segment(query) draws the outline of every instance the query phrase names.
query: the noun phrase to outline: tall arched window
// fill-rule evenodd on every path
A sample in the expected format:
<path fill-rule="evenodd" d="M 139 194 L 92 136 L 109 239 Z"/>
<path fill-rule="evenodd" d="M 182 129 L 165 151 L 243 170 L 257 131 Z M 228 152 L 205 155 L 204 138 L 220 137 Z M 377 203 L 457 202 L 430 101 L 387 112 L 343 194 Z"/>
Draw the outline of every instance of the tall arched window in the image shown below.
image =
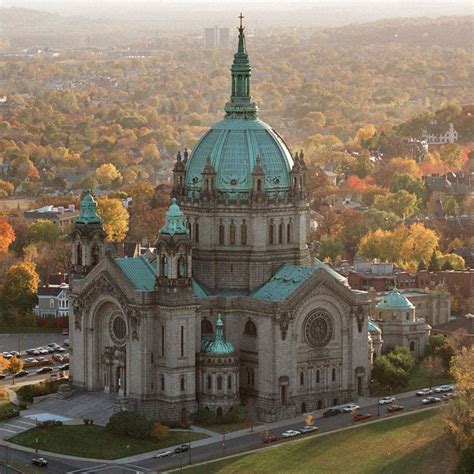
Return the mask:
<path fill-rule="evenodd" d="M 331 374 L 331 379 L 333 382 L 336 381 L 336 370 L 337 369 L 333 368 Z"/>
<path fill-rule="evenodd" d="M 77 265 L 82 266 L 83 264 L 83 251 L 82 244 L 79 242 L 77 245 L 76 249 L 77 257 Z"/>
<path fill-rule="evenodd" d="M 163 277 L 167 277 L 168 275 L 168 263 L 167 258 L 164 254 L 161 258 L 161 264 L 160 275 Z"/>
<path fill-rule="evenodd" d="M 224 245 L 225 241 L 225 228 L 223 224 L 220 224 L 219 227 L 219 243 L 220 245 Z"/>
<path fill-rule="evenodd" d="M 227 382 L 227 389 L 230 390 L 232 389 L 232 376 L 230 375 L 228 375 Z"/>
<path fill-rule="evenodd" d="M 220 374 L 217 378 L 217 390 L 222 390 L 223 388 L 223 380 L 221 375 Z"/>
<path fill-rule="evenodd" d="M 250 385 L 251 385 L 251 374 L 250 369 L 247 369 L 247 384 Z"/>
<path fill-rule="evenodd" d="M 93 246 L 91 250 L 91 260 L 92 266 L 98 265 L 97 264 L 99 260 L 99 249 L 98 245 L 93 245 Z"/>
<path fill-rule="evenodd" d="M 300 384 L 301 386 L 304 385 L 304 373 L 302 370 L 300 373 Z"/>
<path fill-rule="evenodd" d="M 165 389 L 165 378 L 163 374 L 161 374 L 160 377 L 160 385 L 161 391 L 164 391 Z"/>
<path fill-rule="evenodd" d="M 178 277 L 182 277 L 181 278 L 186 276 L 186 262 L 184 256 L 180 256 L 178 260 Z"/>
<path fill-rule="evenodd" d="M 255 323 L 249 319 L 245 324 L 244 329 L 244 333 L 248 335 L 255 336 L 257 335 L 257 329 Z"/>
<path fill-rule="evenodd" d="M 320 383 L 320 371 L 318 368 L 316 371 L 316 383 Z"/>
<path fill-rule="evenodd" d="M 191 222 L 188 222 L 187 225 L 187 227 L 190 239 L 192 239 L 192 226 Z"/>
<path fill-rule="evenodd" d="M 233 222 L 230 224 L 229 235 L 230 245 L 235 245 L 236 241 L 236 227 L 234 223 Z"/>
<path fill-rule="evenodd" d="M 199 223 L 196 222 L 194 225 L 194 241 L 197 243 L 199 243 Z"/>
<path fill-rule="evenodd" d="M 183 376 L 181 376 L 180 381 L 180 391 L 185 391 L 185 377 Z"/>
<path fill-rule="evenodd" d="M 409 348 L 411 352 L 414 352 L 415 350 L 416 344 L 415 346 L 415 341 L 410 341 Z"/>
<path fill-rule="evenodd" d="M 208 390 L 212 390 L 212 379 L 211 375 L 208 375 L 207 378 L 207 388 Z"/>
<path fill-rule="evenodd" d="M 262 183 L 261 179 L 257 179 L 257 191 L 260 192 L 262 191 Z"/>
<path fill-rule="evenodd" d="M 247 245 L 247 226 L 245 222 L 242 224 L 240 228 L 241 236 L 241 244 L 243 245 Z"/>
<path fill-rule="evenodd" d="M 251 369 L 251 383 L 253 387 L 255 384 L 255 374 L 254 369 Z"/>
<path fill-rule="evenodd" d="M 212 334 L 213 334 L 213 326 L 211 322 L 207 319 L 203 319 L 201 322 L 201 336 Z"/>
<path fill-rule="evenodd" d="M 287 239 L 286 237 L 287 243 L 291 243 L 291 223 L 290 221 L 287 225 Z"/>
<path fill-rule="evenodd" d="M 268 243 L 270 244 L 274 244 L 274 225 L 271 223 L 268 228 Z"/>
<path fill-rule="evenodd" d="M 278 243 L 281 244 L 283 243 L 283 234 L 284 232 L 283 223 L 281 223 L 279 224 L 278 233 Z"/>

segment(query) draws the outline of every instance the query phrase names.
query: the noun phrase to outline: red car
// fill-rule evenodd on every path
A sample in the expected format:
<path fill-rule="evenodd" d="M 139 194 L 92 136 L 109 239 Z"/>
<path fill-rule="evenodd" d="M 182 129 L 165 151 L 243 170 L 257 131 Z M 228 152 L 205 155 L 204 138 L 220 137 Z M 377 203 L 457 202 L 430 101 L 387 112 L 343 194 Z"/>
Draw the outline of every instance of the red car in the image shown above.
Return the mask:
<path fill-rule="evenodd" d="M 369 413 L 364 413 L 366 414 L 358 414 L 353 416 L 353 421 L 360 421 L 368 419 L 372 417 L 373 416 Z"/>
<path fill-rule="evenodd" d="M 263 443 L 271 443 L 279 440 L 280 438 L 280 437 L 276 435 L 271 435 L 271 434 L 263 438 Z"/>
<path fill-rule="evenodd" d="M 400 405 L 391 405 L 391 406 L 387 408 L 387 412 L 390 413 L 392 413 L 400 411 L 404 409 L 404 407 Z"/>

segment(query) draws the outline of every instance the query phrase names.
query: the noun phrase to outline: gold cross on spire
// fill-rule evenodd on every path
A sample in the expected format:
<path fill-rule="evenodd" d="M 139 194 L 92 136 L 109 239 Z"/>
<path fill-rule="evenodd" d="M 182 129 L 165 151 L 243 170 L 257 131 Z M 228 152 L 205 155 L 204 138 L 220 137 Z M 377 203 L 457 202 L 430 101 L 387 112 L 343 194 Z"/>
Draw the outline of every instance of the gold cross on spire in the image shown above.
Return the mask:
<path fill-rule="evenodd" d="M 243 13 L 241 12 L 238 18 L 240 19 L 240 29 L 244 28 L 243 27 L 243 25 L 242 21 L 245 17 L 241 14 Z"/>

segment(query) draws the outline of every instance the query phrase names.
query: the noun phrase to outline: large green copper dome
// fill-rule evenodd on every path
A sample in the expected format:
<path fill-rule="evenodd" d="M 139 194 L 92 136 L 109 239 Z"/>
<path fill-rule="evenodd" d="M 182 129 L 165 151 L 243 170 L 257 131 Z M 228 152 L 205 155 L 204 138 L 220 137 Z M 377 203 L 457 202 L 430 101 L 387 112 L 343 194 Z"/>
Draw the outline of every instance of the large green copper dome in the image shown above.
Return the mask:
<path fill-rule="evenodd" d="M 206 166 L 212 165 L 212 170 L 215 174 L 215 190 L 229 199 L 245 199 L 252 190 L 252 174 L 256 164 L 257 154 L 260 158 L 260 164 L 265 174 L 264 188 L 268 196 L 282 196 L 291 188 L 290 172 L 293 165 L 293 160 L 287 147 L 279 135 L 268 125 L 257 118 L 257 108 L 250 95 L 250 81 L 251 69 L 245 46 L 244 28 L 240 26 L 239 31 L 239 45 L 231 68 L 232 78 L 232 88 L 230 101 L 225 106 L 226 115 L 224 119 L 212 126 L 199 140 L 186 163 L 186 175 L 185 184 L 188 196 L 198 197 L 203 187 L 204 182 L 203 173 Z"/>

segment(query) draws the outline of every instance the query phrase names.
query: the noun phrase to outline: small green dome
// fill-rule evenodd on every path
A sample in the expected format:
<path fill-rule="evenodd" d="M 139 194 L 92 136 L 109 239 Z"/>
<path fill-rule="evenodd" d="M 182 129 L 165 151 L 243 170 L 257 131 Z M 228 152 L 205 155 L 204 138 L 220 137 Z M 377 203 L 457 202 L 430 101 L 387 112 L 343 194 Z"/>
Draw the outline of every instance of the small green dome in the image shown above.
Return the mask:
<path fill-rule="evenodd" d="M 81 200 L 80 207 L 80 213 L 75 222 L 85 224 L 104 224 L 102 219 L 97 213 L 97 203 L 93 197 L 90 190 L 88 190 Z"/>
<path fill-rule="evenodd" d="M 188 234 L 189 232 L 185 224 L 184 219 L 184 215 L 182 211 L 176 202 L 174 197 L 170 206 L 168 210 L 165 215 L 166 217 L 166 222 L 165 226 L 160 229 L 159 234 L 167 234 L 172 236 L 178 234 Z"/>
<path fill-rule="evenodd" d="M 209 355 L 229 355 L 235 353 L 235 349 L 233 345 L 230 341 L 225 340 L 223 334 L 223 322 L 220 314 L 218 314 L 216 324 L 216 331 L 214 336 L 210 337 L 206 337 L 202 339 L 201 344 L 201 351 Z"/>
<path fill-rule="evenodd" d="M 386 310 L 410 310 L 415 309 L 413 305 L 405 296 L 401 294 L 397 288 L 393 288 L 376 306 L 377 309 Z"/>

